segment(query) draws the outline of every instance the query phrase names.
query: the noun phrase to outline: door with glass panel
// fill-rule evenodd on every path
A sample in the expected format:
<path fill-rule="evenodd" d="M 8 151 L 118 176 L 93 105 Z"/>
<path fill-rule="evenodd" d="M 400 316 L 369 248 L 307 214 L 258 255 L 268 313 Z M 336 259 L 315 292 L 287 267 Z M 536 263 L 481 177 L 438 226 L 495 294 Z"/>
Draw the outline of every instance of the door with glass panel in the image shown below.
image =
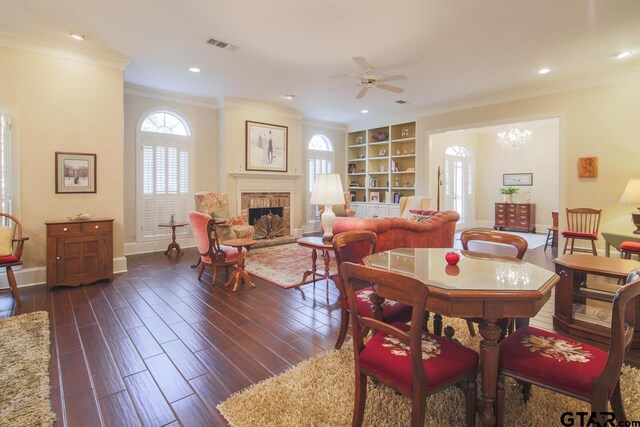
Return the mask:
<path fill-rule="evenodd" d="M 446 148 L 445 153 L 443 177 L 444 197 L 444 209 L 457 211 L 460 215 L 460 220 L 457 224 L 457 228 L 467 228 L 475 226 L 474 174 L 472 152 L 467 148 L 462 146 L 454 145 Z"/>

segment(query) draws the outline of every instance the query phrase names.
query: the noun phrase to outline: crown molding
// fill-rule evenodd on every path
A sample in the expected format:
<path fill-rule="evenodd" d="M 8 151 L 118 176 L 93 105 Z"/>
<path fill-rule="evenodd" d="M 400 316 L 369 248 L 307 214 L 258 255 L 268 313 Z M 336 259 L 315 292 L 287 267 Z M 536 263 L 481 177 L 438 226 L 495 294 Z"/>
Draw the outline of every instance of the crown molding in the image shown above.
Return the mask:
<path fill-rule="evenodd" d="M 321 127 L 322 128 L 345 132 L 348 130 L 347 124 L 335 122 L 321 120 L 319 119 L 315 119 L 307 117 L 303 117 L 302 125 L 311 126 Z"/>
<path fill-rule="evenodd" d="M 82 48 L 75 46 L 71 46 L 55 41 L 40 37 L 30 36 L 16 32 L 5 30 L 0 30 L 0 46 L 13 49 L 42 54 L 104 67 L 116 69 L 122 71 L 124 70 L 130 59 L 126 56 L 111 52 Z"/>
<path fill-rule="evenodd" d="M 303 118 L 302 114 L 295 110 L 263 102 L 245 99 L 228 97 L 220 97 L 218 101 L 219 108 L 233 108 L 242 109 L 255 112 L 270 114 L 276 114 L 298 120 L 302 120 Z"/>
<path fill-rule="evenodd" d="M 145 86 L 128 83 L 125 83 L 124 88 L 124 93 L 130 95 L 145 97 L 164 101 L 173 102 L 200 107 L 212 109 L 219 109 L 218 104 L 215 99 L 194 96 Z"/>

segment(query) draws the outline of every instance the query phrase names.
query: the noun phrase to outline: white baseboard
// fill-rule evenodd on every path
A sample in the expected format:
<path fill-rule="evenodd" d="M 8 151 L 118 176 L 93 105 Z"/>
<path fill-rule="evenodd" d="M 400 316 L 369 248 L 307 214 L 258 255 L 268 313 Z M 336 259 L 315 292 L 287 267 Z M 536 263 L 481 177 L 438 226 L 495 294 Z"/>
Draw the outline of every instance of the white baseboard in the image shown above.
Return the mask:
<path fill-rule="evenodd" d="M 46 266 L 39 266 L 41 267 L 36 267 L 14 270 L 14 273 L 18 287 L 26 287 L 44 284 L 46 283 Z M 127 261 L 126 257 L 113 258 L 113 264 L 114 274 L 127 272 Z M 0 275 L 0 288 L 7 288 L 9 285 L 5 272 Z"/>
<path fill-rule="evenodd" d="M 156 241 L 124 243 L 124 252 L 125 256 L 146 253 L 166 251 L 168 244 L 167 240 L 158 240 Z M 195 241 L 193 237 L 185 237 L 177 239 L 181 249 L 195 247 Z"/>
<path fill-rule="evenodd" d="M 477 227 L 485 228 L 489 228 L 493 229 L 494 225 L 495 224 L 493 220 L 476 220 L 475 222 Z M 545 224 L 535 224 L 536 232 L 536 234 L 546 234 L 551 225 Z"/>

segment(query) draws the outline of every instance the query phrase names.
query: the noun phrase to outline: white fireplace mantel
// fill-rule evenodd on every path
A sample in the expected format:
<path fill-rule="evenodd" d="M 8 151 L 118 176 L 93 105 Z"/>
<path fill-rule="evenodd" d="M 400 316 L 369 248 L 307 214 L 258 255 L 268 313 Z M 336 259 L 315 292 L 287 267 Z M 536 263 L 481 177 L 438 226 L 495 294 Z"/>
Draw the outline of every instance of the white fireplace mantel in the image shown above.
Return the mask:
<path fill-rule="evenodd" d="M 239 179 L 246 178 L 254 178 L 267 179 L 271 180 L 276 179 L 295 180 L 303 176 L 302 174 L 282 174 L 270 172 L 241 172 L 237 173 L 231 173 L 231 175 Z"/>

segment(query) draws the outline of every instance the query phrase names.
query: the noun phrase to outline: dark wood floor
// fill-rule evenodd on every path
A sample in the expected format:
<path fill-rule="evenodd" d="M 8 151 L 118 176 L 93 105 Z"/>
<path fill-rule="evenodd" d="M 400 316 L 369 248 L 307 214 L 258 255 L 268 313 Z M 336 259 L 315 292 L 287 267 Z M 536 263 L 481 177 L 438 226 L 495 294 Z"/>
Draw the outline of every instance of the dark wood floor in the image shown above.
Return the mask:
<path fill-rule="evenodd" d="M 128 257 L 129 273 L 118 275 L 112 283 L 102 283 L 76 288 L 58 288 L 48 293 L 43 285 L 21 289 L 23 304 L 21 308 L 15 307 L 9 294 L 0 296 L 0 317 L 40 310 L 49 311 L 51 324 L 51 396 L 58 426 L 214 426 L 227 424 L 214 407 L 230 395 L 249 385 L 282 372 L 288 368 L 333 346 L 337 337 L 339 318 L 336 288 L 331 286 L 329 303 L 325 298 L 324 286 L 317 286 L 315 296 L 310 285 L 304 285 L 303 291 L 285 290 L 255 278 L 256 288 L 249 290 L 243 287 L 235 294 L 218 284 L 214 287 L 198 281 L 196 271 L 189 266 L 197 258 L 192 248 L 184 256 L 167 258 L 161 252 Z M 528 252 L 525 259 L 552 270 L 555 253 L 537 248 Z M 531 323 L 539 326 L 552 329 L 553 299 Z"/>

